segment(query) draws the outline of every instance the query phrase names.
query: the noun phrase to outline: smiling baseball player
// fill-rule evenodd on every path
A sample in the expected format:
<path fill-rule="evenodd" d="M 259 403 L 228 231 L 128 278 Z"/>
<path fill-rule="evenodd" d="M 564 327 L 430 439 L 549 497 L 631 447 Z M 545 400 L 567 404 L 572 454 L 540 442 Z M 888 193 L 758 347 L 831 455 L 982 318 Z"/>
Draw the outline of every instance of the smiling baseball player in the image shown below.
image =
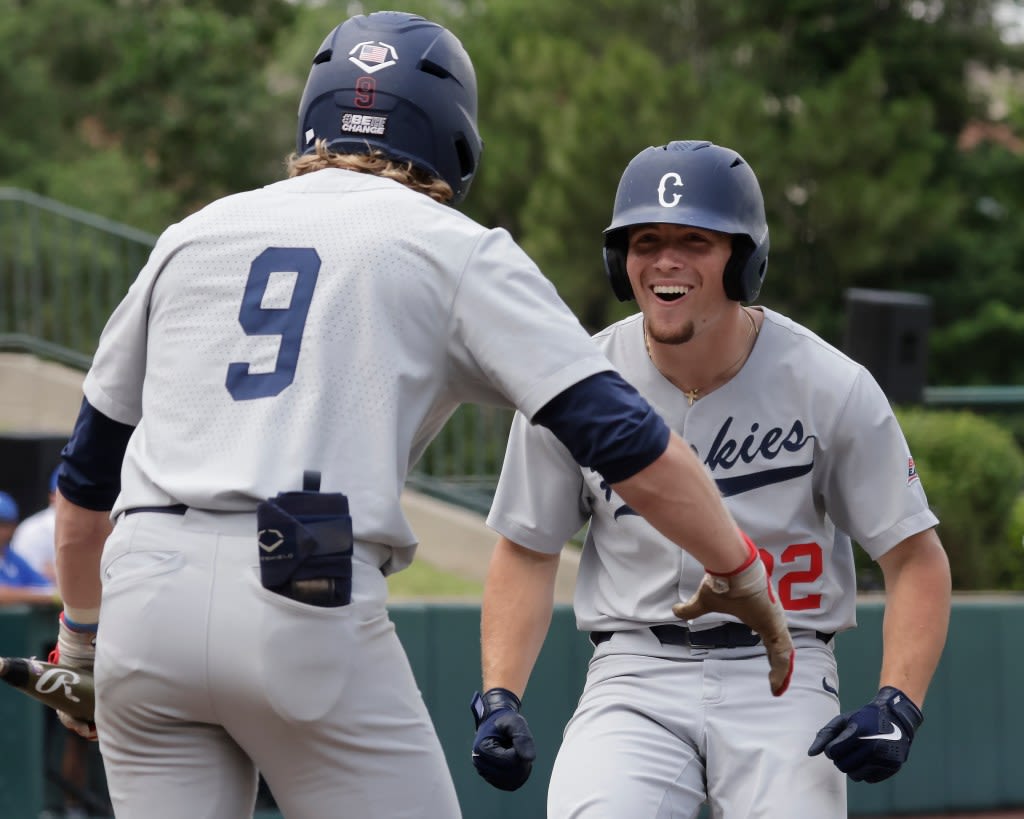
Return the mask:
<path fill-rule="evenodd" d="M 489 523 L 500 535 L 486 584 L 482 626 L 484 683 L 522 696 L 550 620 L 558 552 L 587 523 L 574 601 L 577 624 L 596 644 L 583 693 L 554 764 L 548 799 L 549 819 L 692 819 L 706 800 L 715 819 L 835 819 L 846 815 L 845 776 L 877 782 L 899 770 L 922 718 L 920 708 L 944 643 L 951 599 L 948 564 L 907 445 L 887 400 L 869 372 L 804 328 L 773 310 L 742 306 L 757 297 L 767 264 L 768 234 L 761 191 L 751 168 L 735 150 L 692 140 L 647 149 L 632 159 L 622 176 L 605 242 L 606 270 L 618 298 L 636 300 L 641 311 L 595 336 L 607 356 L 694 448 L 741 526 L 756 543 L 777 587 L 800 659 L 786 697 L 773 699 L 757 670 L 765 649 L 756 636 L 732 618 L 677 604 L 697 590 L 704 574 L 700 566 L 650 528 L 598 473 L 578 466 L 550 433 L 516 417 Z M 840 716 L 833 634 L 855 627 L 856 584 L 852 538 L 881 565 L 888 593 L 879 695 L 865 707 Z M 511 769 L 518 762 L 513 742 L 493 753 Z"/>

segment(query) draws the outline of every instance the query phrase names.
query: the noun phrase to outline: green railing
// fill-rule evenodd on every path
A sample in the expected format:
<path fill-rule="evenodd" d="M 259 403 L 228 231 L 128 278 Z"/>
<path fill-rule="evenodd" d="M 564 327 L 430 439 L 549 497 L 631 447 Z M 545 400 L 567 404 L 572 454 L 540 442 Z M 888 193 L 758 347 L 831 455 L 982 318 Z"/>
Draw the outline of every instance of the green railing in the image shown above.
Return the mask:
<path fill-rule="evenodd" d="M 0 343 L 4 348 L 29 351 L 78 367 L 86 367 L 104 323 L 147 258 L 157 237 L 18 188 L 0 188 Z"/>

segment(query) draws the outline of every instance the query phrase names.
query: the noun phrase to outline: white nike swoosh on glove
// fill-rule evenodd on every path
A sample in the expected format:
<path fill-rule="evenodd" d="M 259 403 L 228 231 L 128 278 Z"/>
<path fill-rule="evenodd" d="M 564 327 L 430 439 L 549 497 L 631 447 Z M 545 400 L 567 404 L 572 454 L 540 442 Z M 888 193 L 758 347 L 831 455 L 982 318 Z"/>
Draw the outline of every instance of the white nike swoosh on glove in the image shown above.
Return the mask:
<path fill-rule="evenodd" d="M 898 725 L 893 725 L 892 730 L 888 733 L 859 737 L 863 740 L 880 739 L 894 741 L 899 741 L 902 737 L 902 733 Z"/>

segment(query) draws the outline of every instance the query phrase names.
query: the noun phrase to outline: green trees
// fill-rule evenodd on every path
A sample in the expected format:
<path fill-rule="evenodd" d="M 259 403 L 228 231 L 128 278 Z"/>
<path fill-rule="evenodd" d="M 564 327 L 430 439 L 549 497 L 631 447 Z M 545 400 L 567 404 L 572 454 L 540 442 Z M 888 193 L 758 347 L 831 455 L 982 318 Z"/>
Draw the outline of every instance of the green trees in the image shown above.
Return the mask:
<path fill-rule="evenodd" d="M 0 179 L 148 230 L 160 230 L 167 221 L 237 188 L 262 184 L 277 173 L 283 140 L 290 135 L 290 123 L 278 114 L 265 71 L 277 34 L 286 30 L 295 12 L 286 0 L 170 2 L 166 0 L 84 0 L 71 4 L 49 0 L 0 0 L 0 77 L 4 91 Z"/>
<path fill-rule="evenodd" d="M 698 0 L 591 0 L 586 7 L 546 0 L 412 0 L 401 7 L 442 21 L 460 36 L 477 64 L 485 154 L 465 210 L 485 223 L 504 226 L 518 237 L 592 331 L 627 312 L 604 284 L 600 248 L 619 174 L 631 157 L 646 146 L 680 138 L 706 138 L 738 149 L 759 173 L 767 204 L 773 245 L 762 303 L 791 313 L 833 342 L 841 339 L 844 289 L 853 286 L 911 290 L 930 294 L 935 304 L 930 384 L 1021 383 L 1024 357 L 991 352 L 1024 348 L 1024 327 L 1018 286 L 1024 267 L 1024 100 L 1016 72 L 1024 60 L 1024 47 L 1001 40 L 996 10 L 1022 5 L 1001 0 L 948 0 L 942 4 L 889 0 L 844 4 L 807 0 L 729 4 Z M 295 109 L 311 56 L 326 32 L 349 12 L 392 8 L 392 3 L 321 4 L 268 0 L 85 0 L 76 2 L 0 0 L 0 184 L 21 186 L 154 232 L 221 194 L 277 180 L 293 143 Z M 969 123 L 993 121 L 993 102 L 1010 138 L 961 149 L 959 138 Z"/>

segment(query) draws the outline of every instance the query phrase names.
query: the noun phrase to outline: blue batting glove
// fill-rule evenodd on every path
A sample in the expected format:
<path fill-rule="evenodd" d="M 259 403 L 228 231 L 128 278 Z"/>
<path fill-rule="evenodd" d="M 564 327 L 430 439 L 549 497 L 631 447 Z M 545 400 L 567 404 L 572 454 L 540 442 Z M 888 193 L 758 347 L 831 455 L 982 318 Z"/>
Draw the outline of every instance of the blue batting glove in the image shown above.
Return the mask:
<path fill-rule="evenodd" d="M 822 752 L 853 780 L 874 783 L 885 780 L 897 772 L 906 760 L 916 731 L 923 722 L 923 715 L 917 706 L 899 689 L 888 686 L 882 688 L 871 702 L 857 710 L 839 715 L 818 732 L 807 753 L 812 756 Z"/>
<path fill-rule="evenodd" d="M 506 791 L 514 791 L 523 785 L 529 777 L 536 754 L 534 741 L 526 719 L 518 712 L 522 704 L 516 695 L 504 688 L 492 688 L 482 694 L 476 692 L 472 699 L 471 706 L 477 730 L 473 745 L 472 758 L 474 766 L 479 774 L 493 786 Z"/>

